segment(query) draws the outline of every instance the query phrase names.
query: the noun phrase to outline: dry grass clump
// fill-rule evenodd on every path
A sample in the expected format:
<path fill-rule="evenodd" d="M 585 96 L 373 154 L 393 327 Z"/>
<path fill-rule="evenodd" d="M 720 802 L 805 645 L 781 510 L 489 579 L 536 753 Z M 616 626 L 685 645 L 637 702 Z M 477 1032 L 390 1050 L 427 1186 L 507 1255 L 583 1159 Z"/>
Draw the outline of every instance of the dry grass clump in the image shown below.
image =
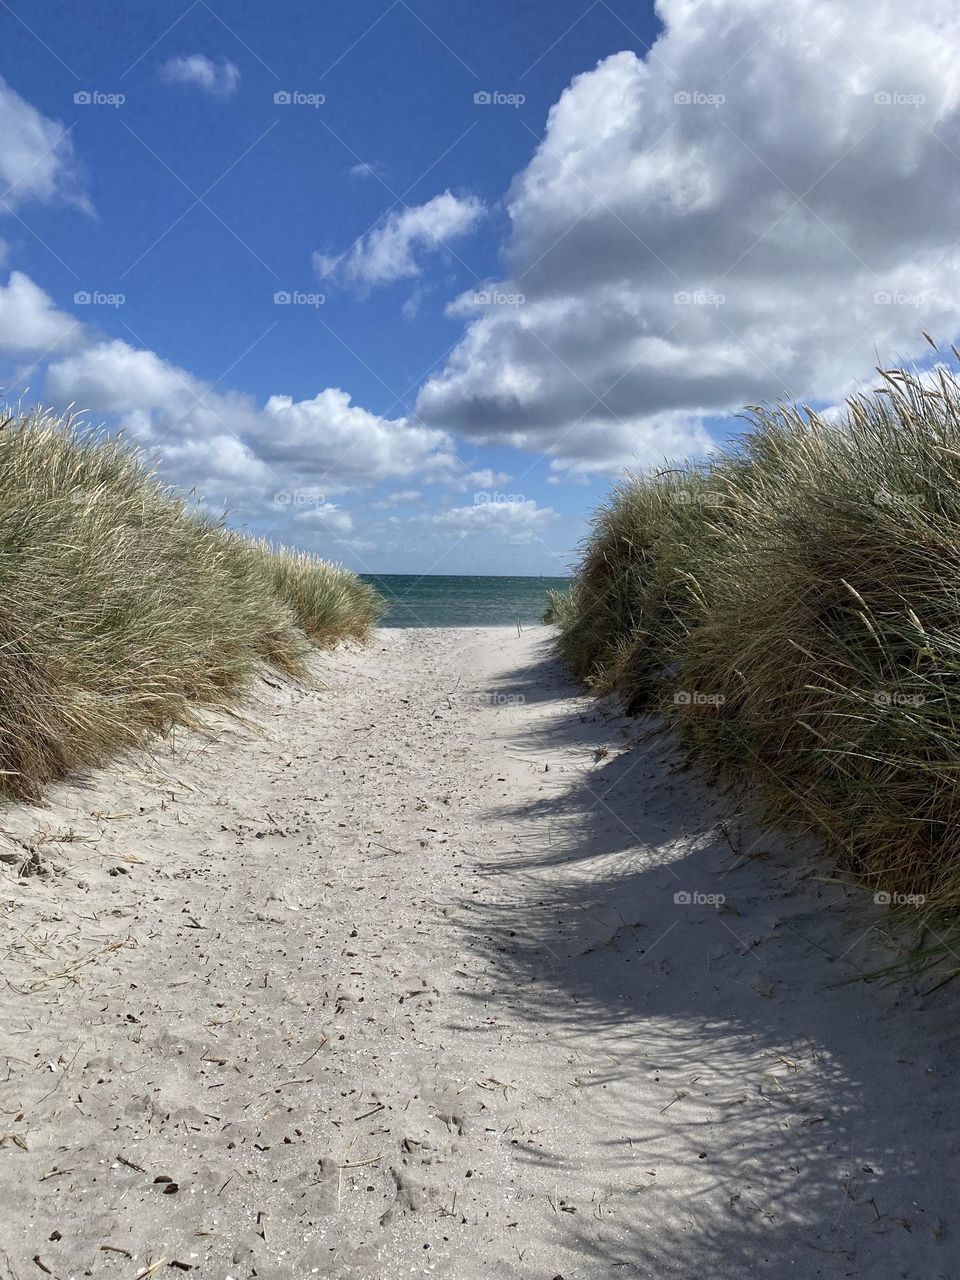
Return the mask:
<path fill-rule="evenodd" d="M 345 639 L 365 640 L 386 608 L 386 602 L 370 584 L 337 566 L 319 560 L 308 553 L 259 541 L 252 545 L 266 575 L 278 595 L 292 608 L 298 624 L 316 646 L 329 647 Z"/>
<path fill-rule="evenodd" d="M 633 480 L 620 487 L 597 519 L 569 600 L 557 610 L 560 649 L 594 688 L 622 692 L 632 705 L 664 712 L 686 750 L 707 769 L 748 783 L 778 821 L 823 835 L 847 867 L 873 886 L 893 893 L 925 895 L 931 907 L 960 906 L 960 434 L 960 382 L 943 369 L 934 377 L 887 371 L 880 391 L 853 399 L 839 422 L 786 406 L 751 410 L 749 431 L 705 467 Z M 676 507 L 669 494 L 692 476 L 699 498 Z"/>
<path fill-rule="evenodd" d="M 179 722 L 190 722 L 194 704 L 224 704 L 265 662 L 287 673 L 301 672 L 310 642 L 331 643 L 346 635 L 362 635 L 377 617 L 377 602 L 353 575 L 306 557 L 273 555 L 216 522 L 193 513 L 148 471 L 139 455 L 123 443 L 79 430 L 72 422 L 39 412 L 0 421 L 0 790 L 17 797 L 36 797 L 48 781 L 98 762 Z"/>

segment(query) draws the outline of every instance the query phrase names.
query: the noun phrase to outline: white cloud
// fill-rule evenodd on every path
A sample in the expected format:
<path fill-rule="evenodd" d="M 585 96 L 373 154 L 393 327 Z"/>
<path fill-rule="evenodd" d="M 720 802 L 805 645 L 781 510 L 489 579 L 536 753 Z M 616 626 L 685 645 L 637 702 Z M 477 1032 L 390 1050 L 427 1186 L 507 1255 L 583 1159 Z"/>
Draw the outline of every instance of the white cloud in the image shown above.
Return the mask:
<path fill-rule="evenodd" d="M 83 412 L 117 415 L 127 434 L 149 447 L 162 447 L 165 474 L 182 485 L 194 487 L 214 501 L 243 506 L 244 512 L 273 509 L 286 501 L 298 515 L 307 514 L 313 495 L 345 492 L 408 477 L 442 478 L 458 465 L 447 433 L 402 418 L 386 419 L 352 404 L 348 393 L 336 388 L 325 389 L 309 400 L 296 401 L 286 395 L 273 395 L 261 409 L 248 395 L 217 390 L 151 351 L 135 349 L 122 340 L 99 343 L 49 366 L 45 391 L 58 405 L 74 401 Z"/>
<path fill-rule="evenodd" d="M 46 117 L 22 98 L 0 76 L 0 212 L 5 206 L 11 210 L 29 199 L 48 201 L 58 197 L 86 209 L 90 207 L 81 190 L 77 164 L 69 134 L 59 122 Z"/>
<path fill-rule="evenodd" d="M 0 286 L 0 351 L 18 354 L 32 354 L 49 352 L 56 348 L 68 348 L 80 340 L 83 328 L 76 319 L 58 310 L 50 297 L 28 277 L 19 271 L 12 271 L 7 286 Z"/>
<path fill-rule="evenodd" d="M 500 471 L 495 471 L 490 468 L 483 468 L 471 471 L 456 480 L 456 487 L 462 490 L 485 490 L 494 489 L 500 485 L 508 483 L 511 478 L 510 474 Z"/>
<path fill-rule="evenodd" d="M 472 196 L 459 198 L 448 190 L 422 205 L 390 212 L 378 226 L 361 238 L 343 255 L 331 256 L 316 252 L 313 256 L 314 270 L 321 279 L 333 279 L 366 290 L 402 279 L 419 277 L 423 269 L 420 259 L 425 254 L 445 249 L 452 241 L 472 232 L 484 211 L 483 202 Z"/>
<path fill-rule="evenodd" d="M 419 312 L 425 291 L 418 286 L 404 302 L 401 308 L 401 313 L 404 320 L 411 323 L 415 320 Z"/>
<path fill-rule="evenodd" d="M 923 351 L 922 327 L 947 339 L 956 336 L 960 267 L 956 217 L 960 194 L 960 10 L 942 0 L 918 0 L 907 22 L 898 0 L 807 0 L 660 0 L 657 7 L 665 29 L 646 57 L 620 52 L 575 79 L 551 110 L 544 140 L 509 192 L 505 277 L 484 304 L 467 295 L 450 310 L 473 317 L 451 359 L 422 389 L 417 408 L 421 417 L 483 443 L 504 443 L 549 454 L 556 474 L 606 470 L 706 448 L 705 418 L 774 397 L 836 399 L 882 359 Z"/>
<path fill-rule="evenodd" d="M 197 53 L 171 58 L 160 67 L 161 78 L 168 82 L 191 85 L 214 96 L 225 98 L 234 94 L 240 80 L 240 72 L 235 64 L 225 58 L 217 62 L 202 54 Z"/>
<path fill-rule="evenodd" d="M 387 509 L 393 506 L 413 503 L 419 501 L 422 496 L 421 490 L 416 489 L 407 489 L 388 493 L 385 498 L 373 504 L 376 509 L 380 510 Z"/>
<path fill-rule="evenodd" d="M 428 428 L 405 418 L 386 419 L 352 404 L 347 392 L 330 387 L 311 399 L 295 402 L 288 396 L 274 395 L 268 400 L 262 415 L 260 449 L 266 460 L 313 470 L 336 478 L 343 487 L 365 487 L 393 477 L 444 476 L 455 464 L 452 442 L 444 431 Z"/>
<path fill-rule="evenodd" d="M 335 533 L 350 533 L 353 528 L 352 515 L 335 504 L 322 502 L 298 512 L 296 517 L 298 521 L 308 523 L 317 524 Z"/>
<path fill-rule="evenodd" d="M 494 534 L 514 544 L 535 541 L 549 523 L 557 517 L 553 508 L 540 508 L 534 499 L 518 498 L 510 501 L 495 501 L 459 507 L 420 517 L 434 526 L 455 531 L 464 536 L 472 534 Z"/>

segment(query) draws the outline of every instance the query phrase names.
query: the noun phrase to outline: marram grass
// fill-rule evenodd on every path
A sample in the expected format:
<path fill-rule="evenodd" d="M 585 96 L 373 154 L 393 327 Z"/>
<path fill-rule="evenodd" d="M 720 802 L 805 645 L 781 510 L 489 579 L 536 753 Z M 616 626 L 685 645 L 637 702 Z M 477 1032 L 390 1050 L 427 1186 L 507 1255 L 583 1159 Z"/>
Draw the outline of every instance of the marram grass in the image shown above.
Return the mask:
<path fill-rule="evenodd" d="M 196 705 L 225 705 L 265 663 L 289 674 L 301 673 L 311 647 L 365 636 L 381 612 L 380 598 L 353 574 L 304 555 L 253 542 L 194 512 L 157 480 L 138 453 L 117 440 L 80 430 L 69 420 L 40 412 L 0 417 L 0 793 L 33 799 L 49 781 L 101 761 L 178 723 L 191 723 Z"/>
<path fill-rule="evenodd" d="M 932 912 L 960 908 L 960 381 L 943 367 L 932 375 L 887 370 L 880 390 L 852 398 L 840 419 L 789 406 L 752 409 L 745 434 L 709 462 L 627 479 L 596 516 L 570 594 L 550 603 L 561 653 L 591 688 L 623 695 L 632 709 L 659 712 L 675 730 L 681 748 L 710 774 L 746 783 L 775 821 L 819 835 L 847 868 L 878 892 L 921 897 Z"/>

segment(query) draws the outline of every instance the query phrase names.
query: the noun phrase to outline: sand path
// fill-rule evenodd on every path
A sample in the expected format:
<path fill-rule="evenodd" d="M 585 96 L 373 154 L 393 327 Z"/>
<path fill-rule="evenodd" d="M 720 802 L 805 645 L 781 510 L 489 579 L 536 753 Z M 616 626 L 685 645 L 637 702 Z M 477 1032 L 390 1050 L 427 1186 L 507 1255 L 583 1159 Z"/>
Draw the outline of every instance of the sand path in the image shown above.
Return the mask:
<path fill-rule="evenodd" d="M 0 873 L 3 962 L 0 1026 L 0 1280 L 45 1276 L 344 1277 L 501 1278 L 843 1276 L 955 1280 L 960 1273 L 956 991 L 922 1000 L 909 988 L 841 984 L 889 956 L 868 933 L 884 917 L 859 893 L 828 882 L 826 868 L 775 845 L 723 799 L 670 769 L 659 748 L 630 744 L 638 725 L 575 695 L 547 653 L 542 630 L 383 631 L 369 648 L 319 658 L 317 689 L 264 681 L 247 725 L 226 719 L 54 793 L 46 807 L 7 810 Z"/>

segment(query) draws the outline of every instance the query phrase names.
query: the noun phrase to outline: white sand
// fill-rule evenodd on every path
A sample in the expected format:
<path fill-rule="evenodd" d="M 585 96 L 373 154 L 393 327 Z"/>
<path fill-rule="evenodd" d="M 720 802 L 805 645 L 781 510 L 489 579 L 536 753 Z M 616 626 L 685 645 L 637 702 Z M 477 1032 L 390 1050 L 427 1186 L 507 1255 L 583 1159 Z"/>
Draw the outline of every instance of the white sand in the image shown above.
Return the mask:
<path fill-rule="evenodd" d="M 0 1018 L 0 1278 L 177 1275 L 176 1261 L 203 1277 L 608 1277 L 912 1277 L 945 1280 L 959 1277 L 956 992 L 922 1001 L 909 989 L 837 984 L 892 957 L 867 932 L 884 917 L 862 893 L 827 882 L 827 867 L 774 843 L 692 779 L 672 775 L 658 748 L 628 744 L 639 726 L 575 695 L 547 654 L 543 630 L 383 631 L 370 648 L 318 658 L 319 690 L 263 682 L 250 726 L 226 720 L 51 794 L 48 807 L 8 810 L 1 850 L 26 856 L 16 837 L 35 847 L 48 874 L 18 877 L 16 864 L 0 863 L 4 955 Z M 674 902 L 679 892 L 726 895 L 726 908 Z"/>

